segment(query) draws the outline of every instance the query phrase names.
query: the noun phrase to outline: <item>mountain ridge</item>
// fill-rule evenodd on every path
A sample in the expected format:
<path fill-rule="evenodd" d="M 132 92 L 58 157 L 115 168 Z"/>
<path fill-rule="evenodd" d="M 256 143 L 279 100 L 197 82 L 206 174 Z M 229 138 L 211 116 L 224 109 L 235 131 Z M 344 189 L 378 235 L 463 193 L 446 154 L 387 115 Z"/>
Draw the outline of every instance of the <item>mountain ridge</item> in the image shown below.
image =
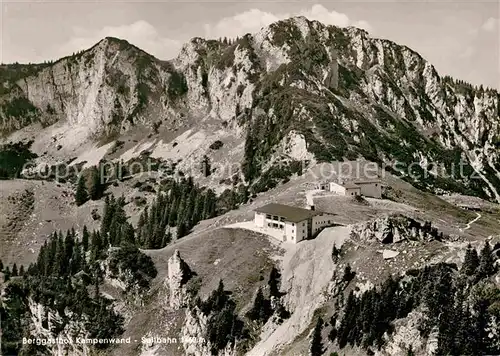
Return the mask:
<path fill-rule="evenodd" d="M 133 356 L 170 355 L 302 355 L 306 354 L 387 355 L 498 354 L 500 309 L 498 258 L 499 205 L 462 194 L 472 194 L 494 200 L 498 190 L 498 93 L 441 78 L 433 66 L 414 51 L 386 40 L 371 39 L 364 30 L 334 28 L 302 17 L 285 20 L 233 40 L 190 40 L 173 61 L 160 61 L 125 41 L 105 38 L 95 46 L 49 66 L 5 71 L 0 84 L 0 120 L 6 141 L 28 141 L 0 152 L 0 165 L 19 154 L 17 166 L 7 171 L 12 179 L 1 186 L 0 251 L 6 265 L 0 266 L 0 311 L 5 328 L 2 350 L 9 354 L 83 355 L 90 353 Z M 255 227 L 254 210 L 271 202 L 312 208 L 333 215 L 334 225 L 297 244 L 281 243 L 278 234 Z M 359 178 L 376 171 L 381 180 L 382 198 L 342 196 L 316 190 L 318 183 L 336 176 Z M 48 345 L 43 349 L 21 342 L 24 336 L 35 339 L 72 338 L 124 339 L 125 343 Z M 55 176 L 17 180 L 21 165 L 35 155 L 35 164 L 56 164 Z M 60 161 L 76 170 L 74 176 L 58 177 Z M 452 171 L 463 162 L 463 172 Z M 140 170 L 151 163 L 146 175 Z M 37 70 L 37 74 L 13 81 Z"/>
<path fill-rule="evenodd" d="M 252 154 L 247 148 L 243 164 L 243 172 L 247 181 L 258 179 L 263 168 L 275 159 L 272 150 L 299 135 L 318 161 L 365 158 L 384 164 L 402 160 L 406 168 L 419 160 L 418 175 L 427 174 L 429 161 L 443 166 L 448 174 L 458 162 L 465 162 L 466 176 L 450 179 L 437 175 L 431 186 L 420 179 L 416 184 L 447 190 L 472 193 L 500 201 L 500 195 L 496 187 L 500 186 L 500 158 L 496 149 L 499 142 L 498 92 L 492 89 L 476 88 L 463 82 L 440 76 L 434 67 L 415 51 L 388 40 L 371 38 L 365 30 L 352 27 L 343 28 L 329 26 L 301 17 L 293 17 L 262 28 L 259 32 L 230 40 L 206 40 L 196 37 L 183 45 L 178 56 L 172 60 L 161 61 L 124 40 L 105 38 L 89 49 L 42 68 L 38 74 L 17 81 L 9 91 L 4 82 L 0 103 L 0 122 L 4 132 L 14 131 L 38 120 L 46 126 L 62 121 L 70 123 L 66 133 L 77 127 L 83 141 L 94 135 L 120 136 L 136 126 L 159 126 L 173 130 L 209 119 L 238 126 L 227 129 L 238 135 L 245 131 L 248 148 L 257 147 Z M 487 185 L 486 190 L 470 178 L 475 171 Z M 9 110 L 13 100 L 21 101 L 21 110 Z"/>

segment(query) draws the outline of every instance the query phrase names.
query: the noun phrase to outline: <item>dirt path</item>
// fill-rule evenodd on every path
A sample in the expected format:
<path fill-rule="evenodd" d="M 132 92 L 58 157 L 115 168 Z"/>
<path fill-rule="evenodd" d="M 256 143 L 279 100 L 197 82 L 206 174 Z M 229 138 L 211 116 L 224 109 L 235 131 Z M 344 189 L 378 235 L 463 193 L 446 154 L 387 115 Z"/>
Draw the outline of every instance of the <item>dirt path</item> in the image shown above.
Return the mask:
<path fill-rule="evenodd" d="M 323 192 L 323 190 L 315 189 L 313 190 L 306 191 L 306 200 L 308 205 L 314 205 L 314 195 L 317 193 Z"/>
<path fill-rule="evenodd" d="M 470 229 L 472 224 L 479 220 L 482 216 L 481 214 L 476 212 L 477 215 L 476 218 L 475 218 L 467 223 L 465 228 L 461 229 L 460 230 L 460 231 L 464 231 Z"/>

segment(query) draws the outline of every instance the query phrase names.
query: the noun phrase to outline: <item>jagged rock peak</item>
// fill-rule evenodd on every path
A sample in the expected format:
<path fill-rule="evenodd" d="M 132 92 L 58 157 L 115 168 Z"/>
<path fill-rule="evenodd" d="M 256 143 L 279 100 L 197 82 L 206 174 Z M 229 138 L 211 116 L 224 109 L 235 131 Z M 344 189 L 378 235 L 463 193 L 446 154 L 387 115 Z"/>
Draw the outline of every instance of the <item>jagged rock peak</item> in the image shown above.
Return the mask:
<path fill-rule="evenodd" d="M 378 241 L 382 243 L 397 243 L 406 240 L 417 240 L 422 241 L 441 240 L 445 238 L 443 234 L 438 232 L 437 228 L 433 227 L 430 222 L 426 222 L 422 223 L 410 217 L 400 214 L 394 214 L 364 222 L 354 225 L 351 231 L 351 237 L 357 239 L 365 241 Z"/>
<path fill-rule="evenodd" d="M 168 259 L 168 277 L 165 282 L 169 292 L 168 301 L 170 307 L 176 310 L 186 306 L 189 300 L 189 296 L 184 286 L 187 281 L 191 278 L 192 272 L 186 262 L 181 258 L 179 250 L 175 250 L 174 254 Z"/>

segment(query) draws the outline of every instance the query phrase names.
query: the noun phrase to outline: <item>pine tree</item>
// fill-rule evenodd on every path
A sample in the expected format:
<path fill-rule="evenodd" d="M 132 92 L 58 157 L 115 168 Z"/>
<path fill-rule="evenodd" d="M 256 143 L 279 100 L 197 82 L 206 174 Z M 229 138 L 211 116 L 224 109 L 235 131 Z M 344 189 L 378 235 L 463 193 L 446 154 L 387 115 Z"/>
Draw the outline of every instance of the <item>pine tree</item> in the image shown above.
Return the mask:
<path fill-rule="evenodd" d="M 4 268 L 4 265 L 1 259 L 0 260 L 0 272 L 2 272 Z"/>
<path fill-rule="evenodd" d="M 12 270 L 11 275 L 15 277 L 18 276 L 18 268 L 16 263 L 14 263 Z"/>
<path fill-rule="evenodd" d="M 85 203 L 88 199 L 88 195 L 85 180 L 83 176 L 79 176 L 81 177 L 78 179 L 77 186 L 75 196 L 75 201 L 77 205 L 78 206 L 79 206 Z"/>
<path fill-rule="evenodd" d="M 201 194 L 197 194 L 195 198 L 194 204 L 193 211 L 191 218 L 191 219 L 195 225 L 197 223 L 204 218 L 202 216 L 203 210 L 202 212 L 203 206 L 203 195 Z"/>
<path fill-rule="evenodd" d="M 255 162 L 254 163 L 255 153 L 255 148 L 256 150 L 255 143 L 254 131 L 249 123 L 246 135 L 244 151 L 244 160 L 242 164 L 242 171 L 244 175 L 246 181 L 249 182 L 253 179 L 256 173 Z"/>
<path fill-rule="evenodd" d="M 24 276 L 25 272 L 24 265 L 21 265 L 19 269 L 19 276 Z"/>
<path fill-rule="evenodd" d="M 62 235 L 61 233 L 58 237 L 56 245 L 56 252 L 54 258 L 53 265 L 54 263 L 53 270 L 53 274 L 56 276 L 63 276 L 66 270 L 67 270 L 66 259 L 66 251 Z"/>
<path fill-rule="evenodd" d="M 186 226 L 184 222 L 181 222 L 177 225 L 176 230 L 176 238 L 178 239 L 183 237 L 187 234 L 187 230 Z"/>
<path fill-rule="evenodd" d="M 211 167 L 210 162 L 208 156 L 204 155 L 202 160 L 201 167 L 201 171 L 205 178 L 211 175 Z"/>
<path fill-rule="evenodd" d="M 207 219 L 215 217 L 215 205 L 216 197 L 214 192 L 210 189 L 208 189 L 205 195 L 204 203 L 203 208 L 203 219 Z"/>
<path fill-rule="evenodd" d="M 168 229 L 165 233 L 163 238 L 162 241 L 160 249 L 168 245 L 171 241 L 172 237 L 172 232 L 171 234 L 170 229 Z"/>
<path fill-rule="evenodd" d="M 105 247 L 102 240 L 101 236 L 99 232 L 94 231 L 92 234 L 91 241 L 91 258 L 90 256 L 91 261 L 95 261 L 99 259 L 101 254 L 102 249 Z"/>
<path fill-rule="evenodd" d="M 179 201 L 176 197 L 172 202 L 172 207 L 171 205 L 170 213 L 168 221 L 168 225 L 172 227 L 176 226 L 177 220 L 177 214 L 179 205 Z"/>
<path fill-rule="evenodd" d="M 75 245 L 75 241 L 74 237 L 75 235 L 74 230 L 72 231 L 68 231 L 64 241 L 64 259 L 65 257 L 64 263 L 66 264 L 69 262 L 71 258 L 73 253 L 73 249 Z"/>
<path fill-rule="evenodd" d="M 270 273 L 268 283 L 270 290 L 270 296 L 275 297 L 279 298 L 280 294 L 278 284 L 279 284 L 280 274 L 278 270 L 273 266 Z"/>
<path fill-rule="evenodd" d="M 262 320 L 264 315 L 263 314 L 265 306 L 265 299 L 261 288 L 259 286 L 256 296 L 254 300 L 253 306 L 248 315 L 251 320 Z"/>
<path fill-rule="evenodd" d="M 70 261 L 70 270 L 72 275 L 73 275 L 77 273 L 82 269 L 83 265 L 83 258 L 81 248 L 79 245 L 76 245 L 72 254 L 72 257 Z"/>
<path fill-rule="evenodd" d="M 476 249 L 473 249 L 469 243 L 466 250 L 464 262 L 461 269 L 464 274 L 468 276 L 474 275 L 476 273 L 477 269 L 479 266 L 479 258 Z"/>
<path fill-rule="evenodd" d="M 478 271 L 478 276 L 480 279 L 489 277 L 495 273 L 495 262 L 489 242 L 486 242 L 483 248 L 480 253 L 480 259 Z"/>
<path fill-rule="evenodd" d="M 126 223 L 122 225 L 122 229 L 121 234 L 122 236 L 121 240 L 121 244 L 135 244 L 135 240 L 134 231 L 133 227 L 128 223 Z"/>
<path fill-rule="evenodd" d="M 337 335 L 339 347 L 343 348 L 351 341 L 351 337 L 357 313 L 357 301 L 354 295 L 353 291 L 351 291 L 347 299 L 346 305 L 344 309 L 344 315 L 341 321 Z"/>
<path fill-rule="evenodd" d="M 84 252 L 86 252 L 88 250 L 89 244 L 89 239 L 90 235 L 86 226 L 87 225 L 84 225 L 82 235 L 82 247 Z"/>
<path fill-rule="evenodd" d="M 314 329 L 312 338 L 310 346 L 310 355 L 313 356 L 321 356 L 324 352 L 322 341 L 322 337 L 321 335 L 323 327 L 323 321 L 321 317 L 319 317 L 317 321 Z"/>
<path fill-rule="evenodd" d="M 101 234 L 102 238 L 103 238 L 107 237 L 111 224 L 114 212 L 115 200 L 113 195 L 109 196 L 106 196 L 105 201 L 104 211 L 103 214 L 103 218 L 101 222 Z"/>
<path fill-rule="evenodd" d="M 488 310 L 489 302 L 482 298 L 478 298 L 474 303 L 473 307 L 475 312 L 473 323 L 473 332 L 475 336 L 476 344 L 476 350 L 475 350 L 477 354 L 484 354 L 487 348 L 488 340 L 488 336 L 489 332 L 487 330 L 490 317 Z"/>
<path fill-rule="evenodd" d="M 89 181 L 90 180 L 88 192 L 89 198 L 93 200 L 97 200 L 101 198 L 103 189 L 102 188 L 101 178 L 98 169 L 94 166 L 90 168 L 90 174 L 89 172 L 90 177 Z"/>

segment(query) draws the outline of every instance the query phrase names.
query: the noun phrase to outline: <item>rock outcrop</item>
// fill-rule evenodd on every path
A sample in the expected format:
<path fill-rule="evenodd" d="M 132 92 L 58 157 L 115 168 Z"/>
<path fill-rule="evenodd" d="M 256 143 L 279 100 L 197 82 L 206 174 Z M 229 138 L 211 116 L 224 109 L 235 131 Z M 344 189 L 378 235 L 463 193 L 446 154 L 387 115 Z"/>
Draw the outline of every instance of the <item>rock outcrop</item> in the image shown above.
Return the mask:
<path fill-rule="evenodd" d="M 377 241 L 384 244 L 391 243 L 397 243 L 406 240 L 430 241 L 434 239 L 442 239 L 445 237 L 428 223 L 423 224 L 411 218 L 401 215 L 390 215 L 354 225 L 351 231 L 351 238 L 366 241 Z"/>
<path fill-rule="evenodd" d="M 246 129 L 255 153 L 245 159 L 250 166 L 254 160 L 264 167 L 273 157 L 273 152 L 287 140 L 292 129 L 304 140 L 308 151 L 321 161 L 363 158 L 393 165 L 421 188 L 472 193 L 500 201 L 500 154 L 498 150 L 500 122 L 498 111 L 499 93 L 495 90 L 473 86 L 438 74 L 434 67 L 416 52 L 387 40 L 372 38 L 363 29 L 330 27 L 300 16 L 272 24 L 255 34 L 228 41 L 193 39 L 184 45 L 178 57 L 171 61 L 161 61 L 122 40 L 106 38 L 90 49 L 51 63 L 29 66 L 9 65 L 0 67 L 0 131 L 11 131 L 38 121 L 46 125 L 59 121 L 65 121 L 81 137 L 123 132 L 135 125 L 155 126 L 159 124 L 173 130 L 189 123 L 188 118 L 207 119 L 225 124 L 226 131 Z M 419 163 L 418 167 L 409 172 L 410 163 Z M 473 174 L 481 179 L 471 179 Z"/>
<path fill-rule="evenodd" d="M 54 340 L 58 341 L 47 345 L 47 355 L 56 356 L 72 355 L 79 356 L 89 355 L 89 344 L 75 342 L 77 337 L 84 339 L 88 333 L 83 322 L 79 321 L 72 321 L 65 323 L 62 322 L 63 318 L 58 312 L 41 304 L 36 302 L 29 298 L 28 301 L 28 306 L 31 318 L 32 331 L 31 332 L 32 338 L 40 340 Z M 68 313 L 63 317 L 69 320 L 73 319 L 73 313 Z M 65 325 L 61 331 L 60 325 Z M 58 330 L 57 334 L 53 330 Z"/>
<path fill-rule="evenodd" d="M 177 310 L 187 306 L 190 296 L 185 287 L 186 282 L 194 275 L 185 261 L 181 258 L 178 250 L 175 250 L 174 254 L 168 259 L 168 277 L 165 281 L 165 284 L 168 290 L 167 302 L 171 309 Z"/>

